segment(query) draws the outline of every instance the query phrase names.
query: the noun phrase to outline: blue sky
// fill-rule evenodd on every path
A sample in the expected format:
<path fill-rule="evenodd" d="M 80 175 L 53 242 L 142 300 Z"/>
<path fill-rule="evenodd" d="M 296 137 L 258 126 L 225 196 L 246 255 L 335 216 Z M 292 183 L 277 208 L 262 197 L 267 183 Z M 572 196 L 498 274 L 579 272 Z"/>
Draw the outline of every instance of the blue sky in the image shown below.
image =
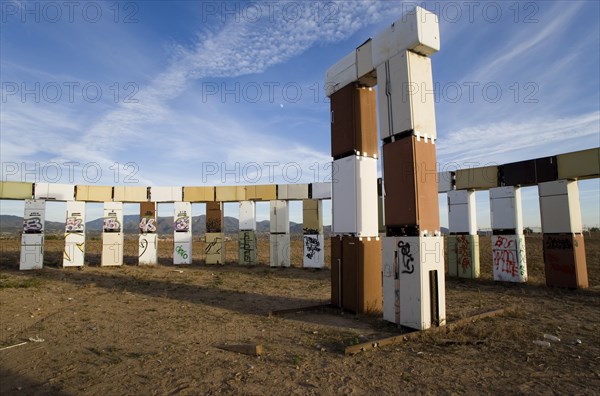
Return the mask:
<path fill-rule="evenodd" d="M 84 2 L 2 1 L 0 65 L 2 86 L 1 135 L 2 179 L 88 184 L 183 185 L 253 183 L 326 181 L 330 156 L 329 105 L 323 89 L 325 71 L 340 58 L 391 23 L 417 2 L 236 2 L 164 1 Z M 515 161 L 600 146 L 600 38 L 599 3 L 595 1 L 540 2 L 418 2 L 440 16 L 441 50 L 432 57 L 437 99 L 438 157 L 440 168 Z M 593 226 L 600 224 L 599 179 L 580 183 L 583 224 Z M 539 209 L 535 187 L 523 193 L 525 225 L 539 226 Z M 488 193 L 478 193 L 479 226 L 489 227 Z M 22 215 L 22 203 L 2 201 L 1 213 Z M 49 220 L 64 220 L 64 206 L 56 202 L 49 207 Z M 300 205 L 292 205 L 291 221 L 301 222 Z M 268 205 L 258 205 L 258 220 L 268 219 Z M 89 218 L 101 216 L 101 205 L 89 206 Z M 447 223 L 445 196 L 440 196 L 443 226 Z M 170 205 L 160 205 L 160 215 L 171 215 Z M 237 215 L 235 206 L 227 205 L 226 215 Z M 202 205 L 194 205 L 195 214 L 203 213 Z M 127 213 L 137 213 L 136 207 L 127 205 Z M 54 163 L 63 166 L 58 176 Z"/>

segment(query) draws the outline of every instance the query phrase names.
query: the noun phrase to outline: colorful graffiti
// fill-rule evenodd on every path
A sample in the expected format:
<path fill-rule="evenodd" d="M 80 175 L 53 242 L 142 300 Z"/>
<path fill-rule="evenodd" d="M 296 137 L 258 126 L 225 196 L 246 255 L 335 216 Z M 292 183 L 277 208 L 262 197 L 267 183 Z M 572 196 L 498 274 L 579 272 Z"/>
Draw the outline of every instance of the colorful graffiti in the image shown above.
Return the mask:
<path fill-rule="evenodd" d="M 155 218 L 146 217 L 142 217 L 140 222 L 139 224 L 139 228 L 141 233 L 153 233 L 157 231 L 156 220 Z"/>
<path fill-rule="evenodd" d="M 82 218 L 78 216 L 70 216 L 72 217 L 67 217 L 66 221 L 65 230 L 66 233 L 80 233 L 84 232 L 84 223 Z"/>
<path fill-rule="evenodd" d="M 190 218 L 187 214 L 183 213 L 180 213 L 178 217 L 176 219 L 174 225 L 176 233 L 177 232 L 189 232 L 190 226 Z"/>
<path fill-rule="evenodd" d="M 116 217 L 106 217 L 105 219 L 104 217 L 103 228 L 104 232 L 120 232 L 121 230 L 121 224 L 117 219 Z"/>

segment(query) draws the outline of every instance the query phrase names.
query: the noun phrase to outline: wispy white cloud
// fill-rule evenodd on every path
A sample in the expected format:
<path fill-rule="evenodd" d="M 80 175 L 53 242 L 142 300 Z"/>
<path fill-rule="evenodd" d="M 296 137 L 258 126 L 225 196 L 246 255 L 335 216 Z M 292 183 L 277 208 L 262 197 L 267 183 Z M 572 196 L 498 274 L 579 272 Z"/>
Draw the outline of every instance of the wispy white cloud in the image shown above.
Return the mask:
<path fill-rule="evenodd" d="M 450 131 L 438 144 L 438 155 L 441 162 L 461 162 L 474 161 L 503 163 L 519 160 L 528 159 L 533 151 L 541 156 L 550 155 L 592 147 L 596 147 L 599 143 L 600 131 L 600 112 L 597 111 L 576 116 L 556 119 L 534 119 L 520 123 L 508 121 L 469 126 Z"/>

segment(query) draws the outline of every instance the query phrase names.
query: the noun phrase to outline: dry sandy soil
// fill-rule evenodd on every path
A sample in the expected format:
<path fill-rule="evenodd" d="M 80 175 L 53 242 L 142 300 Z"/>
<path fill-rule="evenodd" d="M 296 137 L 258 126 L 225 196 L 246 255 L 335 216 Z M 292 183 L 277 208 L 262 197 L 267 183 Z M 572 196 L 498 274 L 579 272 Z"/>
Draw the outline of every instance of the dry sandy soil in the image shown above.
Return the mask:
<path fill-rule="evenodd" d="M 600 234 L 585 236 L 590 290 L 559 290 L 545 287 L 540 236 L 527 237 L 529 284 L 498 284 L 491 280 L 490 238 L 481 238 L 482 278 L 477 280 L 447 279 L 447 321 L 452 322 L 471 315 L 514 305 L 518 309 L 501 316 L 477 321 L 448 332 L 424 333 L 415 339 L 349 356 L 343 354 L 346 346 L 403 332 L 377 317 L 357 316 L 330 308 L 268 317 L 269 311 L 328 303 L 330 270 L 272 269 L 268 267 L 268 240 L 260 240 L 261 265 L 249 268 L 237 266 L 236 240 L 229 243 L 228 258 L 233 262 L 224 266 L 206 266 L 200 253 L 194 254 L 194 265 L 182 267 L 169 266 L 171 249 L 168 241 L 160 241 L 161 266 L 137 267 L 137 240 L 128 240 L 126 265 L 119 268 L 99 268 L 100 240 L 87 244 L 89 265 L 82 269 L 59 269 L 63 246 L 61 239 L 46 241 L 46 269 L 27 273 L 18 271 L 18 239 L 0 240 L 0 348 L 37 338 L 43 340 L 0 351 L 0 394 L 5 395 L 35 395 L 274 394 L 408 394 L 413 393 L 598 394 L 600 382 Z M 217 348 L 220 344 L 256 343 L 264 345 L 264 356 L 254 357 Z M 561 338 L 547 347 L 535 345 L 547 333 Z M 293 262 L 300 263 L 301 241 L 295 239 Z M 202 241 L 194 242 L 194 252 L 201 252 Z"/>

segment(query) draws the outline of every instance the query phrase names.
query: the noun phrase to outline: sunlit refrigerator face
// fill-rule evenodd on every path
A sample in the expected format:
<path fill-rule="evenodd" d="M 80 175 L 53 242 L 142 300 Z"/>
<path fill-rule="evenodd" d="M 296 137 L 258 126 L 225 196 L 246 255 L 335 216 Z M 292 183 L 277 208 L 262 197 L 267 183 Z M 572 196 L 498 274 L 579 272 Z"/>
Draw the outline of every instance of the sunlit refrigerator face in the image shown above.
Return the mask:
<path fill-rule="evenodd" d="M 333 161 L 333 196 L 332 200 L 333 214 L 333 232 L 343 234 L 352 234 L 369 237 L 378 236 L 377 173 L 377 160 L 373 158 L 350 156 Z"/>
<path fill-rule="evenodd" d="M 175 214 L 174 219 L 174 242 L 173 263 L 176 265 L 192 263 L 192 227 L 191 202 L 175 202 L 174 205 Z"/>
<path fill-rule="evenodd" d="M 85 259 L 85 202 L 77 201 L 67 201 L 67 211 L 65 229 L 65 249 L 63 255 L 63 267 L 83 266 Z"/>
<path fill-rule="evenodd" d="M 124 235 L 122 227 L 123 221 L 123 204 L 120 202 L 104 202 L 104 208 L 103 231 L 103 244 L 101 266 L 119 266 L 123 264 L 123 257 Z"/>
<path fill-rule="evenodd" d="M 40 269 L 43 267 L 44 245 L 45 204 L 44 200 L 25 200 L 25 206 L 23 224 L 23 232 L 21 242 L 20 270 Z"/>
<path fill-rule="evenodd" d="M 311 234 L 303 236 L 303 268 L 324 268 L 324 238 L 323 234 Z"/>
<path fill-rule="evenodd" d="M 444 325 L 446 321 L 445 308 L 445 291 L 443 248 L 443 237 L 390 237 L 383 253 L 384 259 L 384 287 L 386 287 L 385 277 L 391 273 L 398 277 L 399 282 L 394 282 L 394 287 L 399 288 L 399 307 L 396 307 L 398 299 L 396 295 L 398 289 L 392 294 L 389 290 L 392 281 L 388 281 L 387 292 L 384 292 L 384 298 L 393 300 L 388 303 L 388 310 L 384 309 L 386 320 L 392 319 L 397 320 L 396 310 L 399 309 L 400 325 L 421 330 L 434 326 Z M 393 262 L 394 272 L 385 268 L 389 261 Z M 392 315 L 391 304 L 395 307 Z"/>
<path fill-rule="evenodd" d="M 224 233 L 206 233 L 205 238 L 204 252 L 205 254 L 205 264 L 219 264 L 221 265 L 225 263 L 225 238 Z"/>
<path fill-rule="evenodd" d="M 240 231 L 238 235 L 238 260 L 240 265 L 253 265 L 257 264 L 258 256 L 258 247 L 256 231 L 252 230 L 246 230 L 244 231 Z"/>
<path fill-rule="evenodd" d="M 256 230 L 256 207 L 255 202 L 251 201 L 243 201 L 239 203 L 239 230 Z"/>
<path fill-rule="evenodd" d="M 525 239 L 522 233 L 517 235 L 492 235 L 492 253 L 493 259 L 492 263 L 493 269 L 493 279 L 497 281 L 520 282 L 527 282 L 526 254 L 525 249 Z"/>
<path fill-rule="evenodd" d="M 270 234 L 270 267 L 290 267 L 291 263 L 290 256 L 290 234 Z"/>
<path fill-rule="evenodd" d="M 287 201 L 281 200 L 271 200 L 270 203 L 270 233 L 289 233 L 289 209 Z"/>

